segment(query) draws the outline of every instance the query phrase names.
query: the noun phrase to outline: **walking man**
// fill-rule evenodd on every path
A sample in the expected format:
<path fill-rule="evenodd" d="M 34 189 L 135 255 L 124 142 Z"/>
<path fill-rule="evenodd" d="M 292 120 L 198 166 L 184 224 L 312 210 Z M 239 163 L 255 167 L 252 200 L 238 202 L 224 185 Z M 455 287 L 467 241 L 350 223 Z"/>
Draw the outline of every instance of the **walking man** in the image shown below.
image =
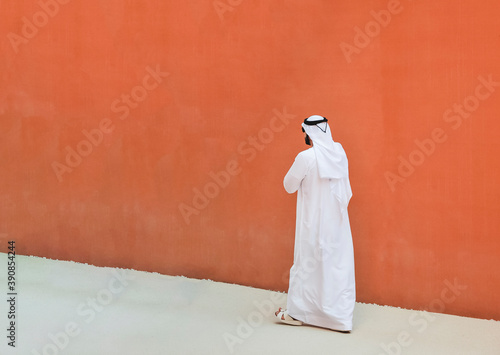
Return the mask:
<path fill-rule="evenodd" d="M 316 114 L 306 119 L 302 125 L 306 143 L 312 147 L 299 153 L 284 179 L 285 190 L 289 193 L 297 193 L 296 227 L 295 236 L 294 261 L 290 271 L 289 287 L 286 311 L 280 308 L 275 314 L 280 321 L 293 325 L 299 325 L 303 323 L 349 333 L 352 329 L 352 321 L 355 302 L 355 280 L 353 246 L 347 207 L 352 194 L 349 179 L 347 158 L 341 144 L 333 141 L 327 119 Z"/>

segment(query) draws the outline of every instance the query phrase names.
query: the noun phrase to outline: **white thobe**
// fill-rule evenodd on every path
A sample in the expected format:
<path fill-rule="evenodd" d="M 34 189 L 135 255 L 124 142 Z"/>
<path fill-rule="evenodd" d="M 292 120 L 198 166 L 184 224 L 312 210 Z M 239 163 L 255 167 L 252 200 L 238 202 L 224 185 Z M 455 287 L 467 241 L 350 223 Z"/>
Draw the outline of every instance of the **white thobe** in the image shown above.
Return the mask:
<path fill-rule="evenodd" d="M 288 313 L 294 318 L 308 324 L 340 331 L 351 331 L 352 321 L 355 302 L 355 281 L 353 248 L 351 232 L 347 210 L 347 206 L 352 195 L 348 177 L 337 179 L 323 179 L 319 177 L 314 149 L 310 148 L 298 154 L 292 166 L 284 178 L 284 187 L 288 193 L 298 192 L 297 199 L 294 263 L 291 268 L 287 304 Z"/>

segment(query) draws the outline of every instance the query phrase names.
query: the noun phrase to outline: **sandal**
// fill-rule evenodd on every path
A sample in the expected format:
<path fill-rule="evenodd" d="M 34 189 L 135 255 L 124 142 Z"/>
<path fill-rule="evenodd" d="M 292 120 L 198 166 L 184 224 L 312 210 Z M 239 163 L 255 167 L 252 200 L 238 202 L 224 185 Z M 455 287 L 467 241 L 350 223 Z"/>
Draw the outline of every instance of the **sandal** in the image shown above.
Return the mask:
<path fill-rule="evenodd" d="M 275 311 L 275 316 L 282 322 L 286 324 L 298 326 L 303 324 L 303 322 L 295 319 L 290 316 L 286 310 L 284 310 L 280 307 L 278 311 L 276 313 Z"/>

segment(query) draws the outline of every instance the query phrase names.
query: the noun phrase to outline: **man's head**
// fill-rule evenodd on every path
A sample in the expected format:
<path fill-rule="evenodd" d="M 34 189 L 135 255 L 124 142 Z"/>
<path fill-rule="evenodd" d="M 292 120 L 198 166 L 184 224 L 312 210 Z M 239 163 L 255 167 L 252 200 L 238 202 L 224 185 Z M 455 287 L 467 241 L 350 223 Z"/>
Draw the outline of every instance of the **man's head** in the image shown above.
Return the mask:
<path fill-rule="evenodd" d="M 309 136 L 305 129 L 305 128 L 318 125 L 318 128 L 319 128 L 324 132 L 326 132 L 327 119 L 324 117 L 318 115 L 314 115 L 305 119 L 303 124 L 302 125 L 302 132 L 304 132 L 305 138 L 305 143 L 312 146 L 313 144 L 310 137 Z M 320 127 L 319 125 L 323 123 L 324 123 L 324 124 L 320 126 L 326 126 L 324 127 Z"/>
<path fill-rule="evenodd" d="M 347 158 L 341 145 L 333 140 L 331 133 L 330 127 L 326 118 L 318 115 L 313 115 L 304 120 L 302 127 L 306 136 L 306 144 L 309 139 L 312 144 L 317 160 L 319 174 L 321 178 L 339 178 L 348 177 L 348 167 Z"/>

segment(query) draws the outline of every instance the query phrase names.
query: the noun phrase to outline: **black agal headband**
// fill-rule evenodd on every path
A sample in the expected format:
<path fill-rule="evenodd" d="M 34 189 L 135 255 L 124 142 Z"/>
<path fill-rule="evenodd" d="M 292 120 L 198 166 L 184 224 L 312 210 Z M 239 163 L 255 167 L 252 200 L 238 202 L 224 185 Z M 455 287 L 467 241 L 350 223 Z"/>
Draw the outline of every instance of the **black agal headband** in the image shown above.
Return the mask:
<path fill-rule="evenodd" d="M 310 121 L 309 122 L 307 117 L 304 121 L 305 126 L 306 125 L 311 126 L 317 125 L 324 122 L 328 122 L 328 120 L 324 117 L 323 116 L 321 120 Z M 326 133 L 326 126 L 323 130 L 319 125 L 318 127 L 319 129 L 325 133 Z M 304 128 L 302 126 L 302 131 L 305 132 Z"/>
<path fill-rule="evenodd" d="M 304 125 L 305 124 L 309 126 L 317 125 L 317 124 L 325 122 L 329 122 L 328 121 L 324 116 L 321 120 L 312 121 L 308 121 L 308 119 L 307 117 L 304 121 Z"/>

